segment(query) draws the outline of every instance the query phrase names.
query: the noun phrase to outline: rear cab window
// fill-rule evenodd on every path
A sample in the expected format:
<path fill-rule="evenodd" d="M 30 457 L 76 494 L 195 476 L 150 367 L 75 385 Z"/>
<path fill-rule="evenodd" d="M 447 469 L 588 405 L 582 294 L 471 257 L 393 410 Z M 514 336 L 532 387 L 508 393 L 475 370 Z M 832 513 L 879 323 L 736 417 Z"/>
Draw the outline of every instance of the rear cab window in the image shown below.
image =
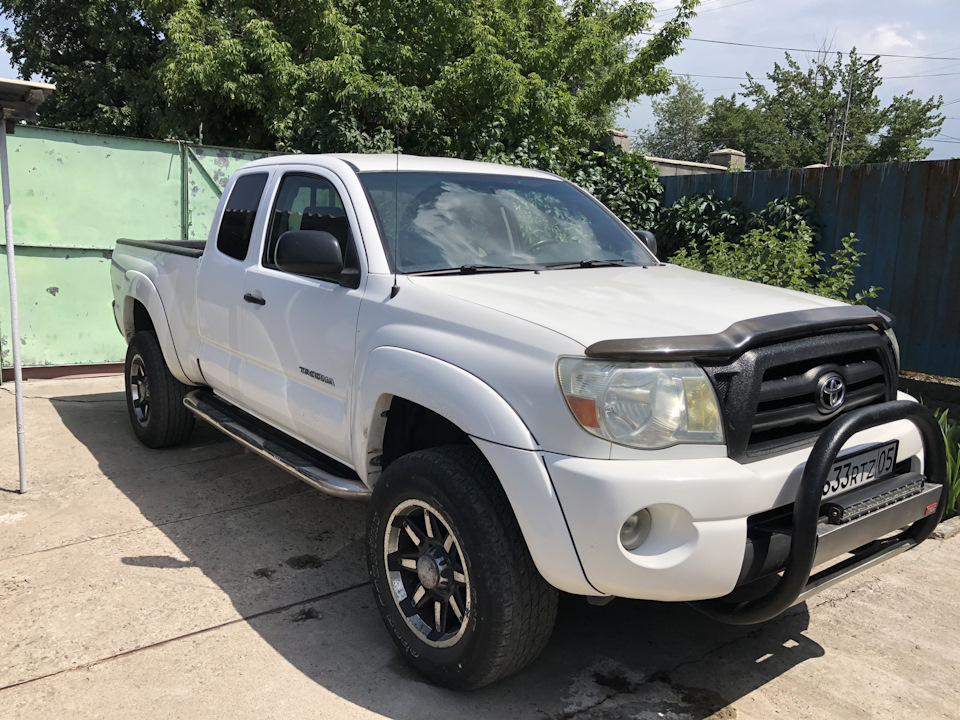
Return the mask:
<path fill-rule="evenodd" d="M 239 177 L 233 186 L 222 217 L 217 238 L 217 249 L 222 253 L 241 262 L 246 259 L 258 208 L 269 173 L 251 173 Z"/>

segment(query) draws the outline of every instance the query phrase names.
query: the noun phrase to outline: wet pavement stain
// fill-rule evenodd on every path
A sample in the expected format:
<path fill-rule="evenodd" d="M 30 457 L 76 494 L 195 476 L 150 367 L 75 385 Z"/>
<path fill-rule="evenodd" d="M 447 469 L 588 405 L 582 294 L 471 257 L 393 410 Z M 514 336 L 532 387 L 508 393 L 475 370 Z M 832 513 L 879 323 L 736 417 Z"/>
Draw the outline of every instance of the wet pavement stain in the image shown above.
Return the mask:
<path fill-rule="evenodd" d="M 316 555 L 310 554 L 305 554 L 286 559 L 287 566 L 297 570 L 306 569 L 316 569 L 322 567 L 324 560 Z"/>

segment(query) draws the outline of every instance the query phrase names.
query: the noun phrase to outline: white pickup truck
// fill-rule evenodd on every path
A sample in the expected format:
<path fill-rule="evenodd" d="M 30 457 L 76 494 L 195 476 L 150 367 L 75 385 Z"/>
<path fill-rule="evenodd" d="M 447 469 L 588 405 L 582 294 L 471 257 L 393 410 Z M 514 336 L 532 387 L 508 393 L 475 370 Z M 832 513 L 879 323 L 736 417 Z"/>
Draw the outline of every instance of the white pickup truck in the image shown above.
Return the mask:
<path fill-rule="evenodd" d="M 227 183 L 207 243 L 119 240 L 111 263 L 115 318 L 127 341 L 126 388 L 131 426 L 143 443 L 154 449 L 186 442 L 197 416 L 314 486 L 340 497 L 370 498 L 367 557 L 375 600 L 391 636 L 408 659 L 435 681 L 458 689 L 482 686 L 518 669 L 538 656 L 552 631 L 559 589 L 601 603 L 612 597 L 691 602 L 714 618 L 741 624 L 763 622 L 818 590 L 925 540 L 943 514 L 944 447 L 930 412 L 897 391 L 898 349 L 888 314 L 795 292 L 691 271 L 657 261 L 653 236 L 634 233 L 588 194 L 558 177 L 537 171 L 447 159 L 365 155 L 275 157 L 245 165 Z"/>

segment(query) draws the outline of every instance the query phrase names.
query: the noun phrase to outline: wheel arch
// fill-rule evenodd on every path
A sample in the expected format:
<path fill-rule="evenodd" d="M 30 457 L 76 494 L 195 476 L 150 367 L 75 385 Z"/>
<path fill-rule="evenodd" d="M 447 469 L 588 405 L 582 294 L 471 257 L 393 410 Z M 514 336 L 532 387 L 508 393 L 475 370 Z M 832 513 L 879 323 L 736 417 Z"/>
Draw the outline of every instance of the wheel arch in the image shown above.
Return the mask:
<path fill-rule="evenodd" d="M 177 354 L 163 304 L 155 285 L 144 274 L 134 271 L 127 271 L 127 292 L 123 301 L 121 328 L 128 344 L 135 333 L 143 330 L 152 331 L 157 337 L 166 363 L 172 375 L 182 383 L 193 384 L 184 372 Z"/>

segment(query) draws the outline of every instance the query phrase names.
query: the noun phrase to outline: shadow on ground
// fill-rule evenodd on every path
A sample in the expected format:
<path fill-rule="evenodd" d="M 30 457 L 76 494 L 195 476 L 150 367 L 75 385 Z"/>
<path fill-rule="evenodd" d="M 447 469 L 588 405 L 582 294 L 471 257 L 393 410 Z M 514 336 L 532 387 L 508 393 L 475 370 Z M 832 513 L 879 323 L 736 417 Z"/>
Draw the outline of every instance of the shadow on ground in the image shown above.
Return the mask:
<path fill-rule="evenodd" d="M 104 475 L 180 550 L 187 561 L 158 554 L 120 558 L 125 565 L 174 572 L 195 566 L 218 585 L 250 626 L 290 664 L 328 690 L 361 707 L 389 717 L 422 719 L 424 701 L 466 716 L 584 718 L 645 717 L 700 718 L 736 717 L 737 700 L 804 661 L 824 654 L 821 647 L 803 635 L 809 620 L 804 604 L 766 625 L 750 628 L 726 626 L 710 620 L 685 605 L 619 600 L 598 608 L 572 596 L 563 596 L 555 634 L 542 657 L 520 674 L 481 691 L 459 695 L 433 687 L 403 663 L 382 626 L 365 579 L 362 552 L 365 505 L 330 498 L 299 483 L 271 465 L 252 455 L 201 422 L 187 446 L 154 452 L 138 444 L 128 426 L 122 392 L 52 399 L 65 426 L 94 455 Z"/>

